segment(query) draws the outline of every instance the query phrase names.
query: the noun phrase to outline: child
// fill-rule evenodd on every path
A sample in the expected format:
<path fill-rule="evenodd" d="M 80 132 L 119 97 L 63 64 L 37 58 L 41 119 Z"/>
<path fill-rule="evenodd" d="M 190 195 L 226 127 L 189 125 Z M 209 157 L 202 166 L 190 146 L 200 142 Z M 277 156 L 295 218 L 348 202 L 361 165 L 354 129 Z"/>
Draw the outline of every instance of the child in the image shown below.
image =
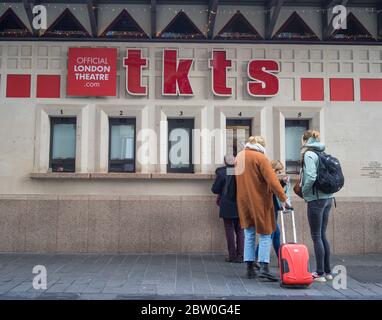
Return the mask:
<path fill-rule="evenodd" d="M 275 216 L 276 226 L 276 230 L 273 232 L 271 237 L 272 239 L 274 250 L 278 258 L 279 253 L 280 243 L 280 230 L 279 226 L 277 222 L 278 216 L 278 212 L 282 209 L 280 201 L 276 195 L 273 195 L 274 210 Z M 284 168 L 283 164 L 278 160 L 272 160 L 271 163 L 272 168 L 279 177 L 280 184 L 282 185 L 288 198 L 286 202 L 289 207 L 291 207 L 289 192 L 290 186 L 289 180 L 289 176 L 282 177 L 281 175 Z M 255 256 L 255 260 L 257 261 L 258 255 L 259 246 L 257 245 Z M 258 270 L 260 267 L 259 265 L 256 261 L 255 266 Z"/>

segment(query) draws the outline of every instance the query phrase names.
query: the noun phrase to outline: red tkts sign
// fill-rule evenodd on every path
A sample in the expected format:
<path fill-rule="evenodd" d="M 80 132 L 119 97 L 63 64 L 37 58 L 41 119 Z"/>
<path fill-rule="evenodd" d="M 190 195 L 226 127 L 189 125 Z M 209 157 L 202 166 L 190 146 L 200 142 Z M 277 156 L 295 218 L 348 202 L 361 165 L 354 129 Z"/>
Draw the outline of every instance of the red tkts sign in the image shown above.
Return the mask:
<path fill-rule="evenodd" d="M 68 57 L 67 96 L 116 96 L 116 70 L 117 48 L 69 48 Z"/>

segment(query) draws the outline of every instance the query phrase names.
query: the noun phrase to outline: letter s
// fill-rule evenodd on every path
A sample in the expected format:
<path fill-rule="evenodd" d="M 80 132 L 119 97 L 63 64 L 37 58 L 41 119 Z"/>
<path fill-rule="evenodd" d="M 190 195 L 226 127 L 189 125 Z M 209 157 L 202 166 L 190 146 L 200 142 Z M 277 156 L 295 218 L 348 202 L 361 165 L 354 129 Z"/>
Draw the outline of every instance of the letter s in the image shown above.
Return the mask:
<path fill-rule="evenodd" d="M 278 93 L 279 89 L 279 78 L 273 73 L 277 73 L 280 71 L 278 62 L 271 60 L 251 60 L 248 64 L 247 72 L 249 78 L 254 81 L 248 81 L 247 86 L 247 90 L 249 95 L 253 96 L 268 97 L 274 96 Z"/>

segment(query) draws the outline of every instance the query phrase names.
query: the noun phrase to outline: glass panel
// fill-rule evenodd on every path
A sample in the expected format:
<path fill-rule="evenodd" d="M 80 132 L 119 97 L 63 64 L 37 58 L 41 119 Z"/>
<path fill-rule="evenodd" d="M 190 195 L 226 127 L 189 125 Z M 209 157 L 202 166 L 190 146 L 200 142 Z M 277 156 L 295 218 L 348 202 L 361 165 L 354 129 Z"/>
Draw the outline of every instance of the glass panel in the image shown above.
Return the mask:
<path fill-rule="evenodd" d="M 242 151 L 251 133 L 251 120 L 239 120 L 235 125 L 235 120 L 229 120 L 228 118 L 226 128 L 226 154 L 232 154 L 235 156 L 241 151 Z"/>
<path fill-rule="evenodd" d="M 191 128 L 175 128 L 170 131 L 169 138 L 169 160 L 171 168 L 188 168 L 190 163 L 190 146 Z"/>
<path fill-rule="evenodd" d="M 286 143 L 286 161 L 296 161 L 300 160 L 301 140 L 302 135 L 306 131 L 306 127 L 298 126 L 296 127 L 286 127 L 285 139 Z"/>
<path fill-rule="evenodd" d="M 309 124 L 308 120 L 286 120 L 285 133 L 285 151 L 286 167 L 287 165 L 286 171 L 291 173 L 295 173 L 299 172 L 301 165 L 300 161 L 301 159 L 301 138 L 304 132 L 308 130 Z"/>
<path fill-rule="evenodd" d="M 67 124 L 64 123 L 60 124 L 54 124 L 53 127 L 52 155 L 52 159 L 66 159 L 70 158 L 73 159 L 75 158 L 76 134 L 76 124 L 72 123 L 73 124 Z"/>
<path fill-rule="evenodd" d="M 111 130 L 111 160 L 115 160 L 134 159 L 134 138 L 135 132 L 134 125 L 112 125 Z"/>

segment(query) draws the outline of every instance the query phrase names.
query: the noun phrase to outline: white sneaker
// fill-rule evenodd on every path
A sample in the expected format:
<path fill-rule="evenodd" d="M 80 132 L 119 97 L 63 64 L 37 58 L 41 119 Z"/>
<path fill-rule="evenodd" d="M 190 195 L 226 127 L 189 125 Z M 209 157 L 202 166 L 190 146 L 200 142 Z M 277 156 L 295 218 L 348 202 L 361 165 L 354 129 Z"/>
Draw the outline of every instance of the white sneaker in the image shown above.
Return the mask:
<path fill-rule="evenodd" d="M 316 283 L 317 282 L 323 283 L 327 281 L 325 276 L 323 275 L 319 276 L 321 275 L 319 275 L 315 272 L 313 273 L 312 274 L 313 279 Z"/>
<path fill-rule="evenodd" d="M 330 281 L 333 280 L 333 275 L 331 273 L 327 273 L 324 275 L 326 280 Z"/>

